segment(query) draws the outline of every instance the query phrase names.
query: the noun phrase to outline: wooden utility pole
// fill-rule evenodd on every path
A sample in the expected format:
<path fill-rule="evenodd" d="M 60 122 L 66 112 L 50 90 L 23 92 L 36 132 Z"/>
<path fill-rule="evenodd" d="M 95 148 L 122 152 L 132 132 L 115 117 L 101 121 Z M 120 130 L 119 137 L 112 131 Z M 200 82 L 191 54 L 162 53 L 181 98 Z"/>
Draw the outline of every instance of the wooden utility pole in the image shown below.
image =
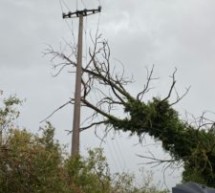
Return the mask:
<path fill-rule="evenodd" d="M 76 77 L 75 94 L 74 113 L 73 116 L 73 126 L 72 139 L 71 156 L 74 156 L 72 157 L 79 155 L 80 137 L 80 119 L 81 99 L 81 87 L 82 67 L 82 49 L 83 29 L 83 17 L 94 14 L 98 12 L 101 12 L 101 8 L 99 5 L 98 9 L 89 9 L 91 10 L 86 9 L 74 12 L 70 12 L 66 14 L 64 12 L 63 15 L 63 19 L 68 18 L 74 18 L 78 17 L 79 19 L 79 24 L 78 43 L 77 63 L 76 73 Z"/>

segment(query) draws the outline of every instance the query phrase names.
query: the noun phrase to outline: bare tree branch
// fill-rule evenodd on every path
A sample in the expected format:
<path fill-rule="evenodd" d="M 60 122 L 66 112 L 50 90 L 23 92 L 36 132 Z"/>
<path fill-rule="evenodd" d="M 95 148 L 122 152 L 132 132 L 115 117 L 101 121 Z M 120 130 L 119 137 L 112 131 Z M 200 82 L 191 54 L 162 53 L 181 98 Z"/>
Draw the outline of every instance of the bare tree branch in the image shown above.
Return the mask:
<path fill-rule="evenodd" d="M 150 71 L 149 73 L 148 69 L 146 69 L 147 71 L 147 78 L 146 85 L 144 85 L 144 89 L 140 92 L 138 93 L 136 99 L 137 97 L 137 100 L 141 101 L 144 95 L 150 90 L 149 86 L 152 80 L 156 79 L 154 78 L 152 78 L 152 77 L 154 70 L 154 64 Z"/>
<path fill-rule="evenodd" d="M 109 122 L 107 120 L 105 121 L 93 122 L 93 123 L 87 126 L 80 128 L 81 131 L 87 130 L 88 129 L 99 125 L 106 124 Z"/>
<path fill-rule="evenodd" d="M 172 106 L 176 104 L 180 101 L 188 94 L 191 87 L 188 87 L 184 93 L 184 95 L 183 93 L 180 97 L 177 92 L 177 97 L 176 101 L 175 101 L 169 105 Z"/>
<path fill-rule="evenodd" d="M 41 123 L 43 122 L 46 121 L 51 117 L 58 111 L 66 106 L 66 105 L 71 104 L 71 100 L 67 102 L 62 105 L 56 109 L 49 115 L 44 119 L 39 122 Z"/>
<path fill-rule="evenodd" d="M 168 100 L 171 96 L 173 89 L 174 88 L 176 83 L 175 76 L 175 75 L 177 71 L 177 69 L 175 69 L 175 70 L 171 78 L 172 78 L 172 85 L 171 86 L 168 94 L 167 97 L 166 97 L 161 101 L 165 101 Z"/>

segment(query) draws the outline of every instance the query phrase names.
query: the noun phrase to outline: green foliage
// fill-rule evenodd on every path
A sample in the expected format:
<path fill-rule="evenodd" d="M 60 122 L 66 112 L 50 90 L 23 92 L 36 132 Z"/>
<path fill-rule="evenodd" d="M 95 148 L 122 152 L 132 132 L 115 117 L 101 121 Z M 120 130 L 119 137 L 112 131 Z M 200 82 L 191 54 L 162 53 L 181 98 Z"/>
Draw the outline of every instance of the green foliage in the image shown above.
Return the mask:
<path fill-rule="evenodd" d="M 214 134 L 213 129 L 206 130 L 196 130 L 196 132 L 193 136 L 193 138 L 197 138 L 198 140 L 195 147 L 192 149 L 192 153 L 190 155 L 184 163 L 184 167 L 185 169 L 183 175 L 184 181 L 193 181 L 208 185 L 208 186 L 215 187 L 215 148 L 214 150 L 215 144 L 215 136 Z"/>
<path fill-rule="evenodd" d="M 125 112 L 129 114 L 129 118 L 121 119 L 114 118 L 110 117 L 107 123 L 113 126 L 117 130 L 129 131 L 133 134 L 136 134 L 141 137 L 144 133 L 148 133 L 148 134 L 156 139 L 161 141 L 163 146 L 164 150 L 168 151 L 175 161 L 180 160 L 184 161 L 184 166 L 183 181 L 192 181 L 201 182 L 209 186 L 215 186 L 215 135 L 214 128 L 198 129 L 180 119 L 177 111 L 173 109 L 167 100 L 161 100 L 157 98 L 153 98 L 153 100 L 146 103 L 140 101 L 136 99 L 132 99 L 125 104 Z"/>
<path fill-rule="evenodd" d="M 94 193 L 109 193 L 111 190 L 111 182 L 109 170 L 108 165 L 106 161 L 106 159 L 103 155 L 101 149 L 95 149 L 94 151 L 90 150 L 89 151 L 89 156 L 86 160 L 82 157 L 71 158 L 67 160 L 66 164 L 67 172 L 68 170 L 68 175 L 71 180 L 72 183 L 73 181 L 73 188 L 74 192 L 78 187 L 83 191 L 81 192 Z"/>
<path fill-rule="evenodd" d="M 112 124 L 116 130 L 130 131 L 132 134 L 136 134 L 140 136 L 144 133 L 148 133 L 148 134 L 156 139 L 161 140 L 163 145 L 164 149 L 170 152 L 176 159 L 180 159 L 185 156 L 189 153 L 190 155 L 193 144 L 197 141 L 190 140 L 189 137 L 192 134 L 193 130 L 187 130 L 187 125 L 179 119 L 178 114 L 174 109 L 170 107 L 167 101 L 163 101 L 156 98 L 152 98 L 154 99 L 146 104 L 138 100 L 134 100 L 127 103 L 125 108 L 125 112 L 129 113 L 130 117 L 123 120 L 110 120 L 109 124 Z M 175 145 L 175 141 L 181 144 L 186 144 L 186 146 L 179 146 Z"/>
<path fill-rule="evenodd" d="M 0 193 L 29 193 L 27 192 L 36 193 L 44 192 L 49 193 L 57 192 L 66 193 L 72 192 L 77 193 L 110 193 L 114 192 L 127 193 L 163 193 L 162 191 L 158 191 L 155 187 L 151 186 L 138 187 L 134 186 L 134 177 L 131 175 L 126 173 L 120 174 L 116 174 L 114 178 L 111 177 L 108 165 L 101 149 L 89 150 L 87 158 L 81 157 L 69 158 L 71 157 L 66 158 L 63 150 L 57 141 L 54 140 L 54 129 L 49 122 L 45 127 L 41 136 L 30 133 L 25 130 L 11 129 L 8 135 L 7 142 L 4 146 L 1 147 L 0 156 Z"/>
<path fill-rule="evenodd" d="M 62 155 L 61 154 L 61 150 L 58 143 L 53 143 L 54 140 L 49 131 L 53 128 L 47 128 L 41 137 L 31 134 L 24 130 L 12 129 L 10 131 L 7 139 L 7 143 L 1 148 L 0 161 L 0 169 L 1 173 L 0 178 L 0 192 L 15 192 L 19 193 L 36 192 L 57 192 L 61 191 L 61 185 L 62 181 L 59 181 L 59 179 Z M 49 146 L 51 142 L 53 146 Z"/>
<path fill-rule="evenodd" d="M 9 128 L 13 127 L 13 121 L 18 118 L 20 112 L 19 111 L 17 108 L 18 106 L 22 104 L 22 101 L 20 100 L 15 96 L 10 96 L 9 98 L 3 99 L 2 100 L 0 104 L 0 145 L 2 145 L 4 143 L 3 138 L 3 134 L 4 136 L 7 132 Z"/>
<path fill-rule="evenodd" d="M 19 105 L 23 102 L 20 100 L 15 96 L 10 96 L 9 98 L 5 99 L 4 98 L 1 105 L 2 107 L 0 109 L 0 125 L 3 126 L 7 125 L 7 123 L 11 123 L 14 120 L 19 116 L 19 112 L 16 108 L 18 104 Z"/>
<path fill-rule="evenodd" d="M 135 179 L 134 175 L 128 173 L 116 174 L 115 173 L 113 184 L 113 192 L 116 193 L 156 193 L 168 193 L 168 190 L 161 190 L 159 191 L 157 187 L 153 184 L 153 177 L 152 173 L 147 172 L 146 174 L 143 169 L 141 172 L 141 183 L 139 186 L 135 185 Z"/>

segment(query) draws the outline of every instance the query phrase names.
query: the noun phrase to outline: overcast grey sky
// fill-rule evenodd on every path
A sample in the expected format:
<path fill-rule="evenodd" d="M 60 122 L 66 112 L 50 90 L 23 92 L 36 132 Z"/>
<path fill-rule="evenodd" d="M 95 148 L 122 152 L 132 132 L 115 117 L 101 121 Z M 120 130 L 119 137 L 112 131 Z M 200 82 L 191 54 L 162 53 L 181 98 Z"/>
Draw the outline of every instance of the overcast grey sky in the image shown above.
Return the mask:
<path fill-rule="evenodd" d="M 215 47 L 215 0 L 121 0 L 116 1 L 112 0 L 101 1 L 93 0 L 74 1 L 68 0 L 61 1 L 55 0 L 0 0 L 0 87 L 6 96 L 16 94 L 21 98 L 27 98 L 23 106 L 21 118 L 17 121 L 17 124 L 36 132 L 40 126 L 39 122 L 57 107 L 67 101 L 74 92 L 74 75 L 63 72 L 58 78 L 53 78 L 49 59 L 42 54 L 49 44 L 58 49 L 64 40 L 73 41 L 72 32 L 77 33 L 77 19 L 64 21 L 61 16 L 62 12 L 60 2 L 63 6 L 63 10 L 66 12 L 84 8 L 96 8 L 100 3 L 103 9 L 101 14 L 91 16 L 84 20 L 85 26 L 85 36 L 95 32 L 99 22 L 99 30 L 109 42 L 111 48 L 112 56 L 122 61 L 128 74 L 133 74 L 135 82 L 129 89 L 133 94 L 142 88 L 145 78 L 145 67 L 155 65 L 155 75 L 161 79 L 154 83 L 155 88 L 149 96 L 165 96 L 171 82 L 169 77 L 176 67 L 178 71 L 176 75 L 178 92 L 183 93 L 186 87 L 191 86 L 190 92 L 176 107 L 183 117 L 185 110 L 197 116 L 206 110 L 214 111 L 215 107 L 214 99 L 215 95 L 213 88 L 215 79 L 214 75 Z M 124 135 L 113 140 L 109 137 L 104 146 L 114 171 L 136 171 L 142 161 L 135 154 L 142 154 L 149 149 L 134 145 L 138 140 L 134 137 L 130 139 Z M 70 137 L 63 131 L 72 127 L 72 107 L 68 107 L 51 117 L 52 123 L 56 126 L 58 139 L 65 143 L 69 143 Z M 92 132 L 88 131 L 82 134 L 81 143 L 81 148 L 84 153 L 88 147 L 99 145 L 99 141 Z M 178 173 L 174 176 L 166 175 L 167 185 L 170 187 L 179 182 Z M 164 183 L 161 173 L 161 169 L 154 169 L 156 179 Z M 158 155 L 163 155 L 159 146 L 153 146 Z M 116 163 L 116 159 L 121 159 L 120 163 Z"/>

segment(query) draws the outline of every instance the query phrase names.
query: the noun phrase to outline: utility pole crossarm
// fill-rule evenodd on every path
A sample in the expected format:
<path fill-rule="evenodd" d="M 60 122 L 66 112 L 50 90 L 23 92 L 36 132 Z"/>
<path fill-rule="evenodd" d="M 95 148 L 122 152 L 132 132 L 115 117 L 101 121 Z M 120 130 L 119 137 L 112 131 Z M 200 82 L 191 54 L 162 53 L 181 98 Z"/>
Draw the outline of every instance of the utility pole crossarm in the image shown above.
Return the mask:
<path fill-rule="evenodd" d="M 94 14 L 100 12 L 101 12 L 101 6 L 99 6 L 98 9 L 90 9 L 78 10 L 75 12 L 69 12 L 66 14 L 67 13 L 63 13 L 62 18 L 63 16 L 63 19 L 69 18 L 73 18 L 83 16 L 83 17 Z"/>

